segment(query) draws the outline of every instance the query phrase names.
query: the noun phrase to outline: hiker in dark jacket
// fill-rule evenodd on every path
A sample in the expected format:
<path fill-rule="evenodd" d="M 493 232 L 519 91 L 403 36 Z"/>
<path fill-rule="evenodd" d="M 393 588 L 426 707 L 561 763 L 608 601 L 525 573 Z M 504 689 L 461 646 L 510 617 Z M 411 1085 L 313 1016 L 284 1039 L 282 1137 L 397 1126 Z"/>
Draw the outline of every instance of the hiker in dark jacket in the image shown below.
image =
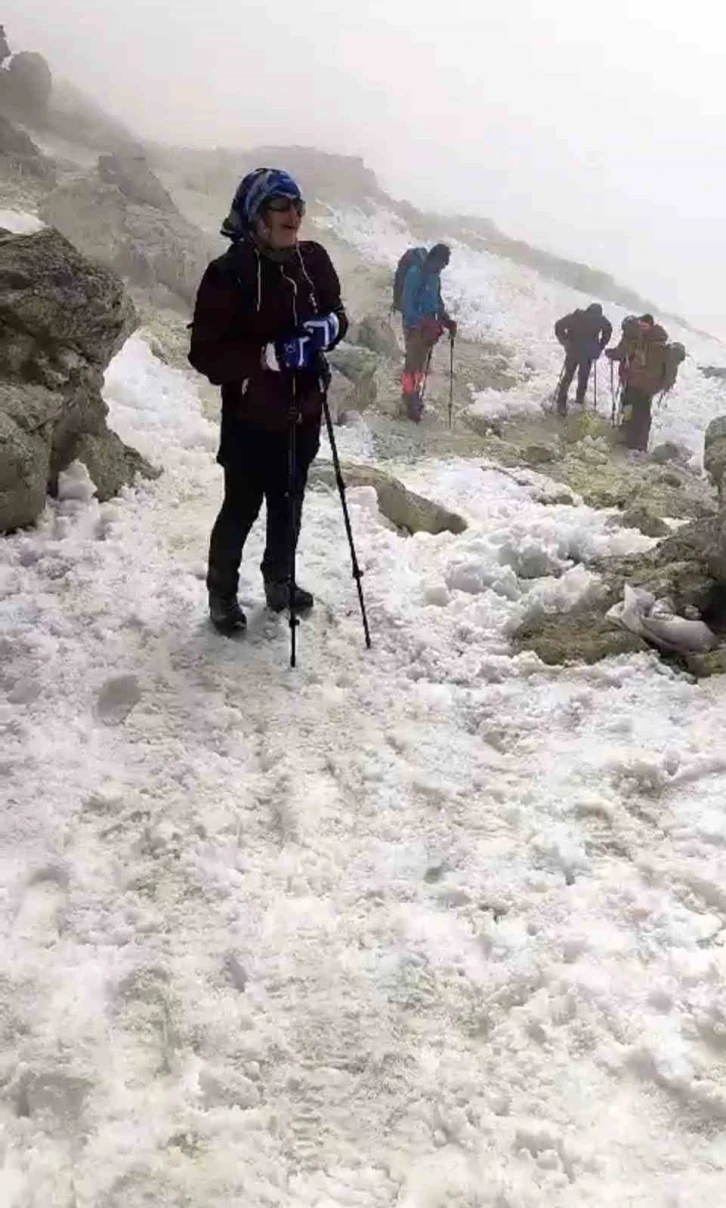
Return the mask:
<path fill-rule="evenodd" d="M 403 283 L 401 306 L 405 343 L 405 360 L 401 380 L 402 404 L 408 417 L 418 423 L 423 414 L 422 390 L 432 350 L 446 327 L 452 339 L 456 336 L 457 326 L 447 313 L 442 297 L 440 274 L 450 261 L 450 250 L 446 244 L 437 244 L 418 262 L 411 263 Z"/>
<path fill-rule="evenodd" d="M 666 378 L 668 363 L 668 334 L 663 327 L 655 322 L 652 314 L 644 314 L 638 318 L 629 315 L 623 322 L 621 340 L 615 348 L 607 350 L 606 355 L 610 360 L 619 362 L 619 376 L 622 387 L 621 404 L 625 440 L 629 449 L 647 451 L 652 419 L 652 398 L 667 385 Z"/>
<path fill-rule="evenodd" d="M 193 319 L 189 360 L 194 367 L 222 390 L 221 440 L 217 459 L 225 471 L 224 500 L 211 535 L 207 580 L 211 620 L 222 633 L 243 629 L 247 622 L 237 600 L 238 574 L 244 543 L 265 499 L 267 515 L 267 537 L 262 566 L 267 605 L 278 612 L 287 606 L 291 571 L 291 534 L 297 544 L 307 472 L 318 450 L 323 402 L 330 378 L 324 353 L 344 337 L 348 325 L 337 275 L 326 250 L 317 242 L 297 240 L 305 207 L 298 186 L 287 173 L 276 169 L 259 169 L 242 179 L 221 233 L 232 241 L 228 251 L 209 265 L 200 284 Z M 288 499 L 290 428 L 295 424 L 296 456 L 292 497 Z M 311 608 L 313 596 L 296 586 L 295 611 Z"/>
<path fill-rule="evenodd" d="M 584 310 L 579 309 L 557 320 L 554 329 L 556 337 L 565 350 L 565 362 L 559 384 L 556 401 L 558 413 L 564 416 L 567 412 L 568 391 L 576 370 L 579 374 L 575 401 L 579 405 L 584 405 L 592 365 L 599 357 L 612 337 L 612 324 L 603 316 L 602 306 L 593 302 Z"/>

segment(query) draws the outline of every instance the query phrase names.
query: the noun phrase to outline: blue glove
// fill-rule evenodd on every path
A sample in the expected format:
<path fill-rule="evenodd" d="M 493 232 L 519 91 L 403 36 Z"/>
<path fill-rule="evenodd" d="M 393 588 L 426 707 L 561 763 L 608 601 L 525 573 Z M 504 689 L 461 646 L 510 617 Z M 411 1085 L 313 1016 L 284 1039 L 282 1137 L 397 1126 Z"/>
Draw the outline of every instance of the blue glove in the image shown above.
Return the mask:
<path fill-rule="evenodd" d="M 307 335 L 301 336 L 292 336 L 276 342 L 274 346 L 278 364 L 281 369 L 298 370 L 309 368 L 314 364 L 317 352 L 312 350 L 311 338 Z"/>
<path fill-rule="evenodd" d="M 306 321 L 302 324 L 304 331 L 308 334 L 311 346 L 315 354 L 326 351 L 337 339 L 340 329 L 337 315 L 331 312 L 330 314 Z"/>

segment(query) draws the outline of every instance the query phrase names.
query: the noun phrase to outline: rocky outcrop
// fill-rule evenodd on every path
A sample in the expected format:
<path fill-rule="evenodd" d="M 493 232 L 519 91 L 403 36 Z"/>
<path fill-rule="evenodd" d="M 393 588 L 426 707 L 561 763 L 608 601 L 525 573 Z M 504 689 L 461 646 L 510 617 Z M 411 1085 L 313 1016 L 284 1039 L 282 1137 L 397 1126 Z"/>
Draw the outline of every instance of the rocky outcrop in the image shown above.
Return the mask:
<path fill-rule="evenodd" d="M 93 175 L 64 183 L 46 197 L 39 210 L 41 218 L 58 229 L 87 255 L 110 267 L 131 283 L 150 291 L 162 288 L 175 298 L 191 306 L 201 276 L 213 252 L 211 245 L 200 231 L 180 215 L 146 204 L 142 205 L 129 200 L 116 185 L 102 183 Z"/>
<path fill-rule="evenodd" d="M 142 151 L 130 152 L 118 152 L 100 156 L 98 162 L 98 176 L 104 184 L 115 186 L 128 201 L 139 205 L 152 207 L 170 214 L 178 215 L 179 212 L 171 197 L 148 165 L 146 158 Z"/>
<path fill-rule="evenodd" d="M 409 490 L 395 477 L 373 467 L 350 464 L 343 466 L 343 475 L 347 487 L 351 488 L 367 486 L 373 487 L 376 492 L 379 510 L 396 527 L 409 533 L 426 532 L 435 535 L 446 531 L 456 534 L 464 532 L 468 527 L 465 519 L 456 513 L 451 513 L 440 505 Z M 336 483 L 334 470 L 332 464 L 318 463 L 311 469 L 310 480 L 332 486 Z"/>
<path fill-rule="evenodd" d="M 138 472 L 152 475 L 156 472 L 107 429 L 107 408 L 100 395 L 105 367 L 135 326 L 135 309 L 116 276 L 82 257 L 57 231 L 46 229 L 31 235 L 0 234 L 0 532 L 32 523 L 42 510 L 47 490 L 54 490 L 58 473 L 75 459 L 84 460 L 102 499 L 111 497 Z"/>

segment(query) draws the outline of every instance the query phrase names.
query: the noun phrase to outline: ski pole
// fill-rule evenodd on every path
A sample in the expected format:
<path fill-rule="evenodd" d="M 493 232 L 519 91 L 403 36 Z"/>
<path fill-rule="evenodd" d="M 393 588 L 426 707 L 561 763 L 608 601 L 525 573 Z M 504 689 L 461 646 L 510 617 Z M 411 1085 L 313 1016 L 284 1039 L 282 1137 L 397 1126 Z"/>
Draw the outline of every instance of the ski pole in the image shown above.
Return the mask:
<path fill-rule="evenodd" d="M 448 418 L 448 426 L 451 431 L 453 424 L 453 394 L 454 372 L 454 349 L 455 337 L 452 333 L 450 336 L 450 372 L 449 395 Z"/>
<path fill-rule="evenodd" d="M 288 490 L 287 494 L 288 508 L 289 542 L 288 559 L 288 594 L 290 641 L 290 666 L 295 669 L 297 660 L 296 639 L 296 632 L 299 622 L 295 608 L 296 586 L 296 555 L 297 533 L 296 500 L 296 431 L 298 419 L 297 402 L 297 381 L 293 371 L 292 379 L 293 413 L 290 419 L 290 425 L 288 449 Z"/>
<path fill-rule="evenodd" d="M 326 397 L 323 401 L 324 413 L 336 480 L 342 508 L 352 564 L 352 574 L 356 584 L 364 632 L 366 648 L 371 649 L 371 640 L 363 592 L 361 580 L 363 574 L 358 563 L 348 509 L 346 495 L 346 487 L 342 474 L 329 406 Z"/>

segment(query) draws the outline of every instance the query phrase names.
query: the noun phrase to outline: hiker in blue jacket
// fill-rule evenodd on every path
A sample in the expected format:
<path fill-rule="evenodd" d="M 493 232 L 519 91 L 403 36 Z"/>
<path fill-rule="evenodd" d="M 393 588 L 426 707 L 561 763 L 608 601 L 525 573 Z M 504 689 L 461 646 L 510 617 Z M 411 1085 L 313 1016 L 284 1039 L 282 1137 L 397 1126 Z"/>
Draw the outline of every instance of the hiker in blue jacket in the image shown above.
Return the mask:
<path fill-rule="evenodd" d="M 432 350 L 446 327 L 452 339 L 456 336 L 457 325 L 449 316 L 442 300 L 440 274 L 450 261 L 450 248 L 444 244 L 437 244 L 421 259 L 411 264 L 404 279 L 401 300 L 401 308 L 405 341 L 405 361 L 401 379 L 402 403 L 408 417 L 417 423 L 422 419 L 423 410 L 422 391 Z"/>

